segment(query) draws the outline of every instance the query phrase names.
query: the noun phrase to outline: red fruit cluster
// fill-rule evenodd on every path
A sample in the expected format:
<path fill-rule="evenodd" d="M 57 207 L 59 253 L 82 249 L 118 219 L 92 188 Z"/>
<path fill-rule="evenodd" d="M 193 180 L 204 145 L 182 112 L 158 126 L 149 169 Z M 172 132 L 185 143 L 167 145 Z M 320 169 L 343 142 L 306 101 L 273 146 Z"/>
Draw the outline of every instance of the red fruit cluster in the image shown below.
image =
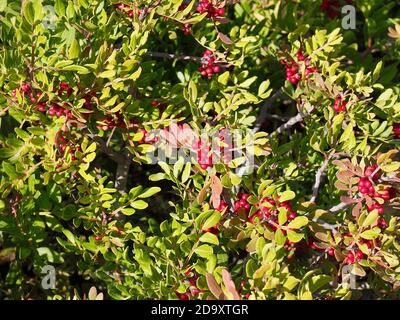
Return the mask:
<path fill-rule="evenodd" d="M 207 144 L 206 144 L 200 139 L 195 139 L 193 143 L 193 148 L 195 152 L 197 157 L 197 161 L 202 169 L 205 170 L 209 167 L 212 167 L 213 160 L 213 156 L 211 152 L 211 147 Z"/>
<path fill-rule="evenodd" d="M 347 110 L 347 102 L 342 99 L 341 97 L 337 97 L 334 102 L 333 107 L 333 109 L 337 112 L 343 112 Z"/>
<path fill-rule="evenodd" d="M 396 138 L 400 138 L 400 123 L 397 123 L 393 124 L 393 133 Z"/>
<path fill-rule="evenodd" d="M 150 134 L 148 131 L 143 128 L 138 130 L 143 133 L 143 135 L 142 139 L 137 142 L 140 144 L 152 144 L 157 142 L 158 141 L 158 137 L 155 136 Z"/>
<path fill-rule="evenodd" d="M 191 24 L 184 24 L 182 30 L 185 36 L 187 36 L 191 34 L 192 28 Z"/>
<path fill-rule="evenodd" d="M 282 64 L 285 65 L 286 71 L 286 79 L 295 85 L 302 79 L 302 76 L 300 72 L 300 63 L 304 63 L 305 65 L 305 69 L 304 74 L 306 78 L 311 74 L 317 71 L 317 69 L 316 68 L 311 66 L 310 64 L 311 64 L 310 60 L 306 57 L 302 51 L 303 50 L 299 50 L 296 55 L 296 59 L 297 61 L 294 60 L 290 61 L 283 59 L 281 61 Z"/>
<path fill-rule="evenodd" d="M 249 219 L 249 222 L 254 223 L 257 217 L 260 221 L 265 220 L 269 220 L 273 222 L 271 226 L 274 231 L 277 228 L 273 225 L 278 223 L 278 212 L 279 214 L 278 208 L 282 207 L 285 208 L 288 212 L 287 218 L 288 222 L 289 222 L 296 218 L 296 214 L 292 208 L 291 203 L 287 201 L 280 202 L 275 200 L 271 198 L 265 197 L 267 198 L 263 198 L 259 204 L 259 210 L 252 215 Z M 264 205 L 266 202 L 270 204 L 269 206 Z"/>
<path fill-rule="evenodd" d="M 358 185 L 358 189 L 360 193 L 365 194 L 372 196 L 375 194 L 375 189 L 372 182 L 371 181 L 368 177 L 362 177 L 359 182 Z"/>
<path fill-rule="evenodd" d="M 211 50 L 205 50 L 205 51 L 202 56 L 201 60 L 202 66 L 198 69 L 200 73 L 203 77 L 211 78 L 213 74 L 217 74 L 217 73 L 221 72 L 221 67 L 217 64 L 215 62 L 216 58 Z"/>
<path fill-rule="evenodd" d="M 220 147 L 220 151 L 221 159 L 223 163 L 227 164 L 232 160 L 233 156 L 232 154 L 233 144 L 231 140 L 233 140 L 228 137 L 229 131 L 226 128 L 220 129 L 218 139 L 219 137 L 219 141 L 223 142 L 225 144 Z"/>
<path fill-rule="evenodd" d="M 320 7 L 322 11 L 325 11 L 329 18 L 330 19 L 334 19 L 340 16 L 340 8 L 341 6 L 340 1 L 336 0 L 323 0 Z M 352 0 L 346 0 L 346 1 L 348 4 L 352 3 Z"/>
<path fill-rule="evenodd" d="M 225 13 L 225 10 L 223 6 L 221 6 L 219 7 L 213 4 L 212 1 L 208 0 L 201 0 L 196 9 L 199 13 L 207 13 L 207 17 L 214 18 L 218 17 L 222 17 Z"/>
<path fill-rule="evenodd" d="M 128 17 L 132 18 L 135 14 L 135 13 L 134 9 L 133 11 L 130 5 L 125 5 L 121 3 L 120 4 L 116 4 L 116 8 L 121 11 L 125 13 Z M 138 9 L 136 10 L 136 14 L 137 16 L 141 15 L 142 11 L 143 10 Z"/>
<path fill-rule="evenodd" d="M 384 207 L 380 204 L 376 202 L 374 203 L 370 206 L 367 207 L 368 212 L 370 212 L 376 209 L 377 210 L 379 215 L 383 215 L 384 213 Z"/>
<path fill-rule="evenodd" d="M 176 291 L 175 292 L 175 293 L 180 300 L 188 300 L 192 297 L 195 298 L 201 293 L 205 291 L 203 290 L 202 290 L 197 287 L 197 283 L 198 275 L 194 273 L 191 269 L 190 269 L 185 272 L 185 276 L 187 277 L 187 280 L 190 284 L 189 290 L 184 293 L 180 293 Z"/>
<path fill-rule="evenodd" d="M 80 146 L 76 146 L 76 147 L 64 136 L 62 131 L 60 130 L 59 130 L 56 135 L 55 141 L 58 151 L 63 155 L 68 147 L 69 147 L 68 151 L 71 155 L 71 160 L 73 161 L 77 160 L 76 155 L 76 151 L 80 152 L 81 151 L 81 147 Z"/>
<path fill-rule="evenodd" d="M 225 210 L 228 206 L 228 204 L 222 199 L 221 198 L 219 206 L 214 210 L 216 210 L 221 212 Z"/>
<path fill-rule="evenodd" d="M 240 211 L 238 210 L 244 210 L 247 214 L 250 210 L 250 206 L 251 207 L 250 203 L 247 201 L 250 196 L 249 194 L 243 193 L 238 193 L 238 201 L 237 199 L 234 203 L 234 212 L 236 213 Z"/>
<path fill-rule="evenodd" d="M 339 16 L 340 13 L 339 12 L 340 4 L 338 0 L 323 0 L 321 4 L 321 10 L 325 11 L 330 19 L 333 19 Z"/>
<path fill-rule="evenodd" d="M 36 105 L 36 110 L 43 113 L 47 112 L 48 115 L 52 117 L 54 116 L 57 117 L 65 116 L 69 118 L 73 118 L 71 111 L 66 108 L 55 103 L 52 103 L 48 109 L 47 105 L 47 101 L 45 101 L 43 96 L 41 92 L 37 90 L 36 95 L 32 90 L 31 85 L 25 82 L 21 84 L 20 89 L 31 102 Z M 60 82 L 59 87 L 57 91 L 58 96 L 61 97 L 65 94 L 68 98 L 72 94 L 73 90 L 69 84 L 65 82 Z M 17 93 L 17 89 L 13 89 L 11 94 L 15 97 Z"/>
<path fill-rule="evenodd" d="M 366 244 L 369 249 L 372 249 L 374 247 L 374 243 L 373 240 L 360 239 L 360 244 Z"/>
<path fill-rule="evenodd" d="M 355 262 L 356 261 L 361 260 L 365 258 L 365 254 L 360 250 L 358 249 L 353 253 L 354 252 L 349 252 L 346 257 L 345 259 L 345 263 L 350 264 L 354 264 Z"/>

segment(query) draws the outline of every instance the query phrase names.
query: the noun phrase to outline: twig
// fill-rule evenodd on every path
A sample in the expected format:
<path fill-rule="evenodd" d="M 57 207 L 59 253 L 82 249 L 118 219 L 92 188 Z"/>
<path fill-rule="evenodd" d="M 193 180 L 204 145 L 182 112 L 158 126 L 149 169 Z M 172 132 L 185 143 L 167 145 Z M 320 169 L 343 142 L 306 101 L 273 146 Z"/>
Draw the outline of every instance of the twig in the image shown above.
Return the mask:
<path fill-rule="evenodd" d="M 284 93 L 283 88 L 280 88 L 280 89 L 267 99 L 261 107 L 261 109 L 256 121 L 256 123 L 253 130 L 254 133 L 260 130 L 261 127 L 265 119 L 265 118 L 269 117 L 268 112 L 268 110 L 271 106 L 276 100 L 284 95 Z"/>
<path fill-rule="evenodd" d="M 127 180 L 131 163 L 132 157 L 131 153 L 127 150 L 126 150 L 124 154 L 124 161 L 118 164 L 116 172 L 116 176 L 115 185 L 120 194 L 122 194 L 126 192 Z"/>
<path fill-rule="evenodd" d="M 186 61 L 192 61 L 201 62 L 201 58 L 199 57 L 190 56 L 186 55 L 182 55 L 172 54 L 160 52 L 148 52 L 147 51 L 146 56 L 159 58 L 174 59 Z"/>
<path fill-rule="evenodd" d="M 331 153 L 324 161 L 320 168 L 317 171 L 315 179 L 315 182 L 312 188 L 313 193 L 311 198 L 310 200 L 311 202 L 315 202 L 318 196 L 320 186 L 322 182 L 325 175 L 325 172 L 328 166 L 329 162 L 335 154 L 333 153 Z"/>
<path fill-rule="evenodd" d="M 295 116 L 291 117 L 288 121 L 279 127 L 273 132 L 272 131 L 271 135 L 275 134 L 279 134 L 295 125 L 296 124 L 300 122 L 301 122 L 313 112 L 315 108 L 311 108 L 313 109 L 309 111 L 304 113 L 300 112 Z"/>
<path fill-rule="evenodd" d="M 341 202 L 343 203 L 337 204 L 339 205 L 334 206 L 327 210 L 327 211 L 331 213 L 335 213 L 347 208 L 350 205 L 346 203 Z"/>

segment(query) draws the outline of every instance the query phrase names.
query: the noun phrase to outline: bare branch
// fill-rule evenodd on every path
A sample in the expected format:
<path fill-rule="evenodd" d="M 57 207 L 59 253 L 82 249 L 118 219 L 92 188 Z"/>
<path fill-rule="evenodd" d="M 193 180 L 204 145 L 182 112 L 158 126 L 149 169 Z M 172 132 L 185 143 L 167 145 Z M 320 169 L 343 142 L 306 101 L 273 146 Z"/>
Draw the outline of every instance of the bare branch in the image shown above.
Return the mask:
<path fill-rule="evenodd" d="M 160 52 L 147 52 L 146 55 L 150 57 L 162 58 L 169 59 L 174 59 L 186 61 L 192 61 L 201 62 L 201 58 L 199 57 L 190 56 L 186 55 L 182 55 L 172 54 Z"/>
<path fill-rule="evenodd" d="M 328 166 L 329 162 L 335 155 L 334 153 L 330 153 L 332 154 L 328 155 L 321 166 L 317 171 L 315 179 L 315 182 L 312 188 L 313 193 L 311 198 L 310 200 L 311 202 L 315 202 L 318 196 L 320 186 L 323 181 L 323 179 L 325 176 L 325 172 Z"/>
<path fill-rule="evenodd" d="M 343 203 L 337 204 L 339 205 L 334 206 L 327 210 L 327 211 L 331 213 L 335 213 L 345 209 L 350 205 L 346 203 L 341 202 Z"/>
<path fill-rule="evenodd" d="M 126 192 L 127 180 L 131 163 L 132 157 L 132 155 L 127 149 L 124 153 L 123 158 L 124 156 L 124 161 L 118 164 L 117 168 L 116 173 L 115 185 L 120 194 L 122 194 Z"/>
<path fill-rule="evenodd" d="M 300 122 L 301 122 L 313 112 L 315 108 L 313 108 L 309 111 L 304 113 L 300 112 L 295 116 L 291 117 L 288 121 L 276 129 L 271 135 L 274 134 L 279 134 L 295 125 L 296 124 Z"/>

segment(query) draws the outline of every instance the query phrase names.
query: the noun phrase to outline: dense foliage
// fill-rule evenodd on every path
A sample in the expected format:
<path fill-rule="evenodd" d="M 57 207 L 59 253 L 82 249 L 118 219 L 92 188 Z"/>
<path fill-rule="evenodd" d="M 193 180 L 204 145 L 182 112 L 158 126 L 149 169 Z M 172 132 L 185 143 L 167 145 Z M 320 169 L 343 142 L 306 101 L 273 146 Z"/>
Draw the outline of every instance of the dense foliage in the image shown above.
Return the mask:
<path fill-rule="evenodd" d="M 400 48 L 400 25 L 398 1 L 278 0 L 202 1 L 164 0 L 112 1 L 106 0 L 0 0 L 0 299 L 62 299 L 99 298 L 133 299 L 397 299 L 400 286 L 399 154 L 400 122 L 400 75 L 398 71 Z M 344 29 L 342 7 L 348 3 L 356 8 L 356 29 Z M 55 288 L 42 287 L 47 265 L 56 268 Z"/>

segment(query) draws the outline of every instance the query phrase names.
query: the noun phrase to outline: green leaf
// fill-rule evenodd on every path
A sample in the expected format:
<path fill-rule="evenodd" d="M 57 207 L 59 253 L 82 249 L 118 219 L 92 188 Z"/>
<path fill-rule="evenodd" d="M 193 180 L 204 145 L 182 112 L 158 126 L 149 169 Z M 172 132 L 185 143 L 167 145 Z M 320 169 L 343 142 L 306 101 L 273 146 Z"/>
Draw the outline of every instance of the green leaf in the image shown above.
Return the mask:
<path fill-rule="evenodd" d="M 299 229 L 304 226 L 308 224 L 308 218 L 304 216 L 301 216 L 297 217 L 288 224 L 288 228 L 295 229 Z"/>
<path fill-rule="evenodd" d="M 151 187 L 147 189 L 144 192 L 137 196 L 140 198 L 147 198 L 152 196 L 157 193 L 161 191 L 161 188 L 159 187 Z"/>
<path fill-rule="evenodd" d="M 152 181 L 158 181 L 163 180 L 167 178 L 167 175 L 164 173 L 155 173 L 157 174 L 153 174 L 149 176 L 149 180 Z"/>
<path fill-rule="evenodd" d="M 278 221 L 280 225 L 284 225 L 286 223 L 287 219 L 287 210 L 284 208 L 279 208 L 278 210 L 279 212 L 278 217 Z"/>
<path fill-rule="evenodd" d="M 77 65 L 70 65 L 60 68 L 64 71 L 75 71 L 79 73 L 80 74 L 87 74 L 91 71 L 85 67 Z"/>
<path fill-rule="evenodd" d="M 290 241 L 296 243 L 302 240 L 304 236 L 303 234 L 296 233 L 296 232 L 292 230 L 288 230 L 287 232 L 287 236 L 289 240 Z"/>
<path fill-rule="evenodd" d="M 213 253 L 213 248 L 211 246 L 204 244 L 206 245 L 202 245 L 196 248 L 194 252 L 198 255 L 203 258 L 209 258 Z"/>
<path fill-rule="evenodd" d="M 364 228 L 369 226 L 373 224 L 377 219 L 379 215 L 378 210 L 372 210 L 365 219 L 362 224 L 362 225 Z"/>
<path fill-rule="evenodd" d="M 2 12 L 6 9 L 7 5 L 7 0 L 0 0 L 0 12 Z"/>
<path fill-rule="evenodd" d="M 183 171 L 181 179 L 181 182 L 184 183 L 189 179 L 191 171 L 191 163 L 189 162 L 187 162 Z"/>
<path fill-rule="evenodd" d="M 76 245 L 75 237 L 72 232 L 66 229 L 65 229 L 62 231 L 67 238 L 72 244 Z"/>
<path fill-rule="evenodd" d="M 124 208 L 122 209 L 121 210 L 121 211 L 124 215 L 129 216 L 134 214 L 135 213 L 135 209 L 131 208 Z"/>
<path fill-rule="evenodd" d="M 148 207 L 148 203 L 142 200 L 137 200 L 135 201 L 130 203 L 130 204 L 133 208 L 141 210 L 146 208 Z"/>
<path fill-rule="evenodd" d="M 80 55 L 80 47 L 77 39 L 75 38 L 74 38 L 69 48 L 68 53 L 68 58 L 72 60 L 78 58 Z"/>
<path fill-rule="evenodd" d="M 279 200 L 281 202 L 288 201 L 294 199 L 296 195 L 295 194 L 293 191 L 286 191 L 281 194 L 280 193 Z"/>
<path fill-rule="evenodd" d="M 279 245 L 284 245 L 286 241 L 286 238 L 282 231 L 283 230 L 277 229 L 275 233 L 275 242 Z"/>
<path fill-rule="evenodd" d="M 35 11 L 34 13 L 33 3 L 30 1 L 24 1 L 22 6 L 22 10 L 23 16 L 24 16 L 28 23 L 32 25 L 34 23 Z"/>
<path fill-rule="evenodd" d="M 99 74 L 99 77 L 102 78 L 107 78 L 111 79 L 116 75 L 116 71 L 114 70 L 106 70 Z"/>
<path fill-rule="evenodd" d="M 218 245 L 219 243 L 218 237 L 214 234 L 210 232 L 205 232 L 199 239 L 199 241 L 202 242 Z"/>
<path fill-rule="evenodd" d="M 217 211 L 215 211 L 205 222 L 202 227 L 203 230 L 205 230 L 215 226 L 220 220 L 221 218 L 221 212 Z"/>
<path fill-rule="evenodd" d="M 64 0 L 56 0 L 55 3 L 54 7 L 55 11 L 56 12 L 58 16 L 65 16 L 65 9 Z"/>

